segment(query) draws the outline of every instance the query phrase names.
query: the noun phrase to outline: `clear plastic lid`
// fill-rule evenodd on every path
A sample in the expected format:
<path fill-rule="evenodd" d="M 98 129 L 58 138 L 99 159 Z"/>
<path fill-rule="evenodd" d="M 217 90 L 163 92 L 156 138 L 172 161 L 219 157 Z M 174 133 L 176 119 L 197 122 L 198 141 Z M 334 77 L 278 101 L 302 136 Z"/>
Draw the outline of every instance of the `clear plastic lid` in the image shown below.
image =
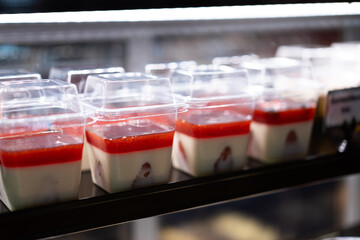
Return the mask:
<path fill-rule="evenodd" d="M 265 104 L 261 104 L 261 107 L 265 108 L 270 111 L 275 109 L 278 110 L 290 108 L 296 108 L 308 105 L 313 107 L 317 101 L 318 95 L 322 92 L 323 88 L 322 84 L 313 80 L 306 70 L 304 73 L 304 67 L 300 61 L 286 58 L 271 58 L 267 59 L 262 59 L 255 63 L 253 62 L 247 66 L 251 69 L 258 69 L 260 88 L 257 102 L 268 102 Z"/>
<path fill-rule="evenodd" d="M 94 75 L 112 73 L 123 73 L 124 71 L 123 67 L 113 66 L 104 66 L 81 65 L 77 66 L 66 66 L 52 67 L 50 71 L 49 78 L 54 79 L 59 79 L 71 83 L 75 84 L 77 88 L 79 93 L 83 93 L 84 92 L 86 80 L 89 75 Z"/>
<path fill-rule="evenodd" d="M 322 85 L 317 82 L 306 79 L 299 79 L 296 81 L 291 80 L 282 78 L 277 78 L 279 79 L 274 80 L 272 87 L 264 87 L 262 92 L 257 99 L 257 107 L 265 111 L 270 112 L 274 112 L 283 111 L 291 109 L 308 108 L 315 108 L 318 98 L 318 97 L 322 91 Z"/>
<path fill-rule="evenodd" d="M 299 61 L 294 59 L 286 58 L 280 58 L 274 57 L 276 58 L 263 58 L 256 61 L 252 61 L 243 63 L 243 67 L 246 69 L 253 70 L 257 70 L 261 72 L 261 74 L 264 74 L 270 77 L 273 76 L 280 75 L 297 76 L 301 75 L 301 70 L 303 66 L 303 64 Z"/>
<path fill-rule="evenodd" d="M 302 52 L 302 60 L 305 61 L 306 61 L 315 67 L 320 67 L 325 65 L 329 65 L 331 62 L 331 58 L 332 54 L 331 52 L 331 48 L 327 47 L 323 46 L 325 47 L 309 48 L 304 48 Z"/>
<path fill-rule="evenodd" d="M 147 116 L 152 116 L 166 114 L 176 114 L 177 105 L 175 102 L 169 79 L 155 77 L 157 76 L 142 73 L 132 72 L 127 73 L 111 74 L 106 74 L 90 76 L 87 81 L 84 94 L 82 98 L 85 108 L 92 112 L 94 117 L 98 120 L 109 120 L 107 121 L 135 118 L 139 118 Z"/>
<path fill-rule="evenodd" d="M 333 79 L 331 83 L 327 84 L 329 89 L 337 89 L 360 86 L 360 42 L 344 42 L 342 43 L 334 43 L 331 45 L 332 53 L 332 63 L 331 67 Z"/>
<path fill-rule="evenodd" d="M 225 66 L 207 65 L 198 65 L 198 66 L 184 70 L 178 70 L 174 72 L 171 79 L 175 95 L 176 94 L 187 98 L 188 100 L 217 98 L 234 97 L 243 94 L 247 90 L 248 82 L 247 74 L 245 70 L 237 70 L 233 68 Z"/>
<path fill-rule="evenodd" d="M 194 67 L 198 64 L 194 61 L 189 60 L 191 61 L 185 61 L 173 62 L 163 63 L 147 64 L 145 67 L 145 72 L 149 74 L 152 74 L 156 76 L 161 77 L 170 78 L 172 73 L 176 70 L 179 69 L 187 69 L 193 67 Z"/>
<path fill-rule="evenodd" d="M 82 138 L 84 123 L 84 115 L 78 97 L 75 85 L 58 80 L 40 79 L 22 80 L 6 81 L 0 82 L 0 95 L 2 102 L 0 109 L 0 133 L 2 136 L 7 135 L 14 135 L 22 133 L 30 134 L 31 132 L 46 131 L 62 131 L 62 129 L 67 129 L 74 128 L 75 130 L 71 132 Z"/>
<path fill-rule="evenodd" d="M 277 49 L 276 56 L 279 57 L 286 57 L 296 59 L 302 61 L 304 65 L 308 65 L 308 68 L 303 67 L 304 73 L 308 70 L 308 76 L 313 76 L 314 80 L 316 80 L 324 84 L 326 82 L 330 80 L 332 73 L 332 58 L 332 49 L 329 47 L 321 45 L 292 45 L 288 46 L 281 46 Z"/>
<path fill-rule="evenodd" d="M 210 65 L 200 65 L 187 71 L 183 70 L 179 70 L 174 73 L 172 79 L 174 91 L 175 94 L 182 96 L 188 106 L 194 107 L 213 106 L 217 103 L 222 104 L 225 102 L 231 104 L 232 101 L 238 101 L 235 99 L 242 99 L 243 102 L 252 101 L 253 96 L 249 93 L 247 73 L 245 70 L 237 70 L 231 67 Z"/>
<path fill-rule="evenodd" d="M 358 63 L 360 60 L 360 55 L 359 57 L 360 49 L 360 42 L 353 41 L 355 42 L 341 42 L 333 43 L 331 46 L 333 60 L 335 60 L 349 64 L 350 63 Z"/>
<path fill-rule="evenodd" d="M 322 61 L 326 61 L 331 58 L 331 53 L 330 48 L 326 46 L 313 44 L 308 44 L 310 45 L 286 45 L 278 47 L 278 48 L 275 55 L 276 57 L 289 58 L 299 60 L 312 60 L 316 63 L 317 62 L 321 63 Z"/>
<path fill-rule="evenodd" d="M 313 105 L 315 104 L 320 93 L 322 89 L 322 85 L 314 81 L 306 79 L 298 79 L 298 81 L 295 81 L 283 78 L 279 78 L 274 80 L 272 86 L 265 86 L 262 93 L 259 98 L 260 100 L 265 101 L 281 100 L 294 103 L 298 103 L 303 106 L 306 106 L 306 104 Z M 283 108 L 286 108 L 285 104 Z"/>
<path fill-rule="evenodd" d="M 241 69 L 242 67 L 242 63 L 251 61 L 258 60 L 259 58 L 257 55 L 253 54 L 249 54 L 245 55 L 232 56 L 222 57 L 217 57 L 212 60 L 212 64 L 217 65 L 223 65 Z"/>
<path fill-rule="evenodd" d="M 231 67 L 210 65 L 200 65 L 187 71 L 179 70 L 174 73 L 172 79 L 174 92 L 179 95 L 184 99 L 184 109 L 187 109 L 178 117 L 194 124 L 213 124 L 229 122 L 246 121 L 251 120 L 254 104 L 254 95 L 249 91 L 247 73 L 245 70 L 237 70 Z"/>
<path fill-rule="evenodd" d="M 248 72 L 251 77 L 251 85 L 271 86 L 273 83 L 273 81 L 279 78 L 295 79 L 299 79 L 303 78 L 312 79 L 312 76 L 310 66 L 298 60 L 287 58 L 264 58 L 257 61 L 246 62 L 242 65 Z"/>
<path fill-rule="evenodd" d="M 31 72 L 23 69 L 1 69 L 0 72 L 0 81 L 16 80 L 35 79 L 41 79 L 41 75 L 38 73 Z"/>

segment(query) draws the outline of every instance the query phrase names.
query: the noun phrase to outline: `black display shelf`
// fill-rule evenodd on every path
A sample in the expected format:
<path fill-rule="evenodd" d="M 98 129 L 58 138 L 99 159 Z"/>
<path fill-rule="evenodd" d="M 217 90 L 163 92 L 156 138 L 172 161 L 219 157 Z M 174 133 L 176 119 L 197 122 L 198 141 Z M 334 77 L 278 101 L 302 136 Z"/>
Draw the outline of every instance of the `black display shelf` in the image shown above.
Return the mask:
<path fill-rule="evenodd" d="M 76 232 L 130 221 L 134 220 L 202 206 L 268 192 L 334 178 L 360 172 L 360 154 L 355 152 L 317 156 L 310 156 L 302 160 L 273 165 L 256 167 L 246 170 L 198 178 L 193 178 L 176 170 L 172 170 L 172 179 L 170 183 L 162 185 L 112 194 L 106 193 L 91 182 L 90 172 L 83 172 L 79 200 L 52 205 L 11 212 L 9 212 L 3 204 L 0 209 L 0 231 L 1 239 L 34 239 Z"/>

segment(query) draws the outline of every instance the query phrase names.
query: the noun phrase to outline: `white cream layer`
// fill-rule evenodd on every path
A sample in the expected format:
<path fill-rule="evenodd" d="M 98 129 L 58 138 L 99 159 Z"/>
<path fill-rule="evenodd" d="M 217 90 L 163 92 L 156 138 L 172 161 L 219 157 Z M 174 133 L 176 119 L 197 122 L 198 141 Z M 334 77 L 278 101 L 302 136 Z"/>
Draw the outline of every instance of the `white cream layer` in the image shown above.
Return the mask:
<path fill-rule="evenodd" d="M 252 121 L 250 129 L 251 129 L 251 136 L 249 146 L 249 155 L 252 157 L 267 163 L 275 163 L 290 160 L 298 159 L 306 156 L 308 149 L 311 133 L 313 121 L 311 120 L 302 122 L 278 125 L 266 124 Z M 287 143 L 288 134 L 292 131 L 295 132 L 297 140 L 291 143 Z"/>
<path fill-rule="evenodd" d="M 194 176 L 202 176 L 214 174 L 214 173 L 242 169 L 246 160 L 246 152 L 249 135 L 247 134 L 242 135 L 208 138 L 196 138 L 177 132 L 175 132 L 173 147 L 172 158 L 174 167 L 175 167 Z M 219 158 L 227 146 L 231 149 L 231 159 L 228 158 L 221 162 Z M 181 143 L 187 159 L 185 160 L 179 148 L 179 142 Z"/>
<path fill-rule="evenodd" d="M 141 187 L 159 184 L 167 183 L 170 177 L 171 161 L 171 147 L 139 151 L 128 153 L 111 154 L 103 151 L 88 143 L 86 143 L 91 170 L 92 178 L 93 182 L 108 192 L 112 193 L 131 189 Z M 143 166 L 150 163 L 151 169 L 144 169 Z"/>
<path fill-rule="evenodd" d="M 81 161 L 73 161 L 75 162 L 60 163 L 37 166 L 15 168 L 11 168 L 0 166 L 0 189 L 1 199 L 10 210 L 14 210 L 31 207 L 70 200 L 78 198 L 78 194 L 81 175 Z"/>

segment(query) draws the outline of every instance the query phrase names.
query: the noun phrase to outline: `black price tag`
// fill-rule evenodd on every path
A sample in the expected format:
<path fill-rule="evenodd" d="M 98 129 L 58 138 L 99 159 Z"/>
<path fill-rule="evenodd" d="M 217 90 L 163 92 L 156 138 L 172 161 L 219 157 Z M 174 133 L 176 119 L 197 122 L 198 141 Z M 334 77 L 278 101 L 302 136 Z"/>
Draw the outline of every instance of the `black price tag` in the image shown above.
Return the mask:
<path fill-rule="evenodd" d="M 355 88 L 351 88 L 331 91 L 328 92 L 325 115 L 325 128 L 339 127 L 346 123 L 348 124 L 353 123 L 360 123 L 360 86 Z"/>

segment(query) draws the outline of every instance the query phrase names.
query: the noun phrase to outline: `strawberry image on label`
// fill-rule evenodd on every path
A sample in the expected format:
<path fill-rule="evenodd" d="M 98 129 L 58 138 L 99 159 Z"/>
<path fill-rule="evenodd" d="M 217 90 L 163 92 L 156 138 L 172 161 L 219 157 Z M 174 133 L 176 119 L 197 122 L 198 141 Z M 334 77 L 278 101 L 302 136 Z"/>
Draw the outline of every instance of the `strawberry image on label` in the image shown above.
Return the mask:
<path fill-rule="evenodd" d="M 136 178 L 133 183 L 132 187 L 135 188 L 151 185 L 153 181 L 151 174 L 151 172 L 152 168 L 150 163 L 147 162 L 142 165 L 140 170 Z"/>
<path fill-rule="evenodd" d="M 230 170 L 233 166 L 232 152 L 230 147 L 228 145 L 223 151 L 220 156 L 216 161 L 214 165 L 214 172 L 217 173 L 224 172 Z"/>
<path fill-rule="evenodd" d="M 297 136 L 294 130 L 291 130 L 288 134 L 286 139 L 286 143 L 288 144 L 291 144 L 297 142 Z"/>
<path fill-rule="evenodd" d="M 104 172 L 101 162 L 97 160 L 95 168 L 95 177 L 98 182 L 103 183 L 104 183 Z"/>
<path fill-rule="evenodd" d="M 287 135 L 284 146 L 284 156 L 288 157 L 295 156 L 296 156 L 296 152 L 297 154 L 300 150 L 300 148 L 297 135 L 295 131 L 291 129 Z"/>
<path fill-rule="evenodd" d="M 187 159 L 185 151 L 183 146 L 181 142 L 179 140 L 179 147 L 180 153 L 182 157 L 182 159 L 185 163 L 186 165 L 187 163 Z"/>

